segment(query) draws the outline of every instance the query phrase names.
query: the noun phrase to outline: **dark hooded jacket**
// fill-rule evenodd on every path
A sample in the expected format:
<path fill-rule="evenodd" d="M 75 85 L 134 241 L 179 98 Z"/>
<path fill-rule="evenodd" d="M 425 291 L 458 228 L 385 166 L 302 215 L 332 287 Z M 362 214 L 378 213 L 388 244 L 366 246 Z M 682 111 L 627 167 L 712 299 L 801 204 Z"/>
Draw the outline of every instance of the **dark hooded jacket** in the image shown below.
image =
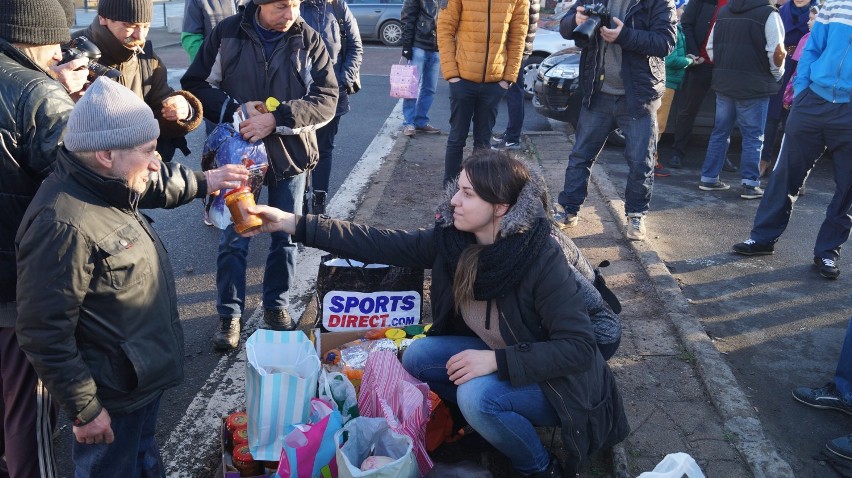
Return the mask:
<path fill-rule="evenodd" d="M 84 36 L 95 43 L 101 51 L 101 56 L 97 63 L 118 70 L 123 74 L 116 81 L 130 89 L 150 107 L 159 123 L 161 133 L 157 146 L 157 150 L 165 161 L 170 161 L 178 148 L 186 155 L 190 154 L 185 137 L 201 123 L 203 113 L 200 101 L 187 91 L 175 91 L 168 85 L 167 68 L 154 52 L 152 43 L 147 40 L 141 51 L 127 49 L 105 26 L 101 26 L 96 16 L 89 28 L 73 33 L 72 38 Z M 182 96 L 189 102 L 193 114 L 188 120 L 169 121 L 164 119 L 161 112 L 163 99 L 178 95 Z"/>
<path fill-rule="evenodd" d="M 263 139 L 269 159 L 273 177 L 278 180 L 292 177 L 314 168 L 319 157 L 315 131 L 334 119 L 338 94 L 338 85 L 331 60 L 319 33 L 312 29 L 300 18 L 281 36 L 268 59 L 253 23 L 259 7 L 253 3 L 248 3 L 244 11 L 220 22 L 203 44 L 195 59 L 181 80 L 182 86 L 202 100 L 207 119 L 218 124 L 222 117 L 229 122 L 239 106 L 249 101 L 265 101 L 272 96 L 281 103 L 273 113 L 276 121 L 276 131 Z"/>
<path fill-rule="evenodd" d="M 28 209 L 17 235 L 19 283 L 17 332 L 18 342 L 51 394 L 56 398 L 71 420 L 84 424 L 92 420 L 105 408 L 112 414 L 125 414 L 148 404 L 165 390 L 180 383 L 183 378 L 184 337 L 179 318 L 173 273 L 165 247 L 139 208 L 173 208 L 204 196 L 207 189 L 205 177 L 176 163 L 162 163 L 159 177 L 142 195 L 132 192 L 123 181 L 98 175 L 63 148 L 56 163 L 56 171 L 45 180 Z"/>
<path fill-rule="evenodd" d="M 0 38 L 0 103 L 0 113 L 0 303 L 10 303 L 15 301 L 16 281 L 16 269 L 14 239 L 19 225 L 29 204 L 43 180 L 52 171 L 66 123 L 74 104 L 64 87 L 12 45 Z M 14 316 L 0 318 L 0 327 L 14 327 Z"/>
<path fill-rule="evenodd" d="M 517 288 L 495 300 L 499 316 L 499 329 L 507 347 L 496 350 L 499 378 L 518 386 L 537 382 L 560 417 L 564 449 L 579 462 L 595 451 L 622 441 L 630 431 L 614 376 L 595 346 L 595 336 L 574 271 L 559 241 L 551 234 L 529 266 Z M 383 230 L 319 216 L 308 215 L 299 219 L 294 239 L 308 245 L 368 263 L 378 263 L 432 270 L 431 295 L 433 322 L 429 335 L 474 335 L 456 311 L 453 296 L 453 271 L 449 269 L 437 243 L 438 228 L 452 228 L 452 215 L 447 215 L 447 204 L 437 210 L 441 218 L 433 228 L 414 231 Z M 524 234 L 532 223 L 545 215 L 537 185 L 531 180 L 501 222 L 500 235 Z"/>
<path fill-rule="evenodd" d="M 630 0 L 623 20 L 624 26 L 616 41 L 622 48 L 622 61 L 621 70 L 629 111 L 635 116 L 644 116 L 649 114 L 648 105 L 662 96 L 665 90 L 665 57 L 674 49 L 676 41 L 676 21 L 673 1 L 669 0 Z M 587 44 L 578 44 L 582 49 L 580 62 L 583 103 L 587 108 L 590 104 L 592 95 L 599 91 L 603 83 L 605 43 L 599 34 L 593 36 Z M 576 26 L 576 7 L 599 3 L 608 4 L 608 0 L 578 0 L 560 22 L 560 32 L 564 38 L 576 40 L 573 33 Z"/>

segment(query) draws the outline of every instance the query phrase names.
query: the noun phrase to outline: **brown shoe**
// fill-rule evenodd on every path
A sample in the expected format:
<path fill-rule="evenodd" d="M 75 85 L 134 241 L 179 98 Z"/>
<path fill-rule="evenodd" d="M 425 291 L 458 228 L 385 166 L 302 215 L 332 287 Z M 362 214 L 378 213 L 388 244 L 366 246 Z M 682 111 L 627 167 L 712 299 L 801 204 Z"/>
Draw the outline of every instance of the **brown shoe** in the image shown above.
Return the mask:
<path fill-rule="evenodd" d="M 414 127 L 409 125 L 410 126 L 405 126 L 403 129 L 403 134 L 407 136 L 412 137 L 415 135 L 415 129 Z"/>
<path fill-rule="evenodd" d="M 428 124 L 424 126 L 416 128 L 416 132 L 420 133 L 429 134 L 440 134 L 441 130 L 432 126 L 432 125 Z"/>

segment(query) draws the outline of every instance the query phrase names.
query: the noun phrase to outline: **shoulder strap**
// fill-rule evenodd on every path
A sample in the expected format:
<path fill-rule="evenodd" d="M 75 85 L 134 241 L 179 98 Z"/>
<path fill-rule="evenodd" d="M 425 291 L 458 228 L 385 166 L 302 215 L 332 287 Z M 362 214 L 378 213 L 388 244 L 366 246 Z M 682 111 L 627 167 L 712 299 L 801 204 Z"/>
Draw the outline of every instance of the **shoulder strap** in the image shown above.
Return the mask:
<path fill-rule="evenodd" d="M 345 27 L 345 14 L 339 0 L 332 0 L 332 4 L 334 12 L 335 17 L 339 26 L 339 30 L 341 41 L 341 51 L 340 55 L 343 59 L 346 57 L 347 41 L 347 31 Z"/>

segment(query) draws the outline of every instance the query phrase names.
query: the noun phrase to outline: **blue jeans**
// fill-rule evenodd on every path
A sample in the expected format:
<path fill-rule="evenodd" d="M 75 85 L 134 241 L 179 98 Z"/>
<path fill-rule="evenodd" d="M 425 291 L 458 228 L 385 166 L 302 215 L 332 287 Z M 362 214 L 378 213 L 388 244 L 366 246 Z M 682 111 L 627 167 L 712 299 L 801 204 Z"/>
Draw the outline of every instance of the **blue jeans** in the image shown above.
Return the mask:
<path fill-rule="evenodd" d="M 450 96 L 451 106 L 450 129 L 446 150 L 444 176 L 444 186 L 456 178 L 461 171 L 463 152 L 471 125 L 473 121 L 474 149 L 485 149 L 490 148 L 491 132 L 495 124 L 498 106 L 506 91 L 499 83 L 477 83 L 463 79 L 450 84 Z"/>
<path fill-rule="evenodd" d="M 625 195 L 625 211 L 629 214 L 643 214 L 648 211 L 653 187 L 657 131 L 656 120 L 656 111 L 660 105 L 660 100 L 653 101 L 640 116 L 633 116 L 629 111 L 627 98 L 599 92 L 593 95 L 590 106 L 581 108 L 577 127 L 575 145 L 569 156 L 568 164 L 566 168 L 563 189 L 558 196 L 558 201 L 568 213 L 577 214 L 588 193 L 587 189 L 592 165 L 602 150 L 609 134 L 617 127 L 621 129 L 626 139 L 624 155 L 629 167 Z"/>
<path fill-rule="evenodd" d="M 519 143 L 525 117 L 523 81 L 524 81 L 524 69 L 529 57 L 524 56 L 517 79 L 509 89 L 506 95 L 508 118 L 507 125 L 505 131 L 505 141 L 508 143 Z"/>
<path fill-rule="evenodd" d="M 852 318 L 850 318 L 842 347 L 840 356 L 838 361 L 834 378 L 835 385 L 842 399 L 847 403 L 852 403 Z"/>
<path fill-rule="evenodd" d="M 417 68 L 420 83 L 417 99 L 404 99 L 402 107 L 404 118 L 403 126 L 413 126 L 420 129 L 429 123 L 428 114 L 434 99 L 440 71 L 440 61 L 438 51 L 427 51 L 420 48 L 414 47 L 411 61 Z"/>
<path fill-rule="evenodd" d="M 156 439 L 156 425 L 161 396 L 157 399 L 141 408 L 124 415 L 110 415 L 111 425 L 115 438 L 112 444 L 82 444 L 72 438 L 72 458 L 75 465 L 75 478 L 98 478 L 103 477 L 144 478 L 165 477 L 165 470 Z"/>
<path fill-rule="evenodd" d="M 315 190 L 325 191 L 329 190 L 330 177 L 332 166 L 334 145 L 334 141 L 337 133 L 341 116 L 335 116 L 329 123 L 316 131 L 316 135 L 319 154 L 319 161 L 311 174 L 312 185 Z"/>
<path fill-rule="evenodd" d="M 559 417 L 538 384 L 513 386 L 507 381 L 499 380 L 496 373 L 475 378 L 459 386 L 454 385 L 449 379 L 445 365 L 453 355 L 468 349 L 489 350 L 488 346 L 478 337 L 437 336 L 424 338 L 414 341 L 404 352 L 402 362 L 405 369 L 415 377 L 424 382 L 443 399 L 457 403 L 465 419 L 480 435 L 511 460 L 513 467 L 521 473 L 528 474 L 543 470 L 549 465 L 549 454 L 536 433 L 535 426 L 562 426 Z"/>
<path fill-rule="evenodd" d="M 818 159 L 826 149 L 832 153 L 835 190 L 816 239 L 813 256 L 838 260 L 842 245 L 848 240 L 852 226 L 850 211 L 852 207 L 852 103 L 830 103 L 808 88 L 795 98 L 786 125 L 778 160 L 757 211 L 750 237 L 758 243 L 775 243 L 786 228 L 799 190 Z"/>
<path fill-rule="evenodd" d="M 742 137 L 742 153 L 740 163 L 741 181 L 743 185 L 754 186 L 760 186 L 759 173 L 759 163 L 763 146 L 764 130 L 769 102 L 769 97 L 741 100 L 720 93 L 716 94 L 715 124 L 710 137 L 704 162 L 702 166 L 701 182 L 717 183 L 726 157 L 730 141 L 730 137 L 735 121 L 738 126 Z"/>
<path fill-rule="evenodd" d="M 217 313 L 223 317 L 240 317 L 243 312 L 245 300 L 247 257 L 250 239 L 239 236 L 234 229 L 234 225 L 230 224 L 222 233 L 217 261 Z M 297 245 L 292 242 L 289 234 L 278 232 L 271 234 L 271 241 L 264 272 L 262 305 L 266 309 L 279 310 L 286 309 L 289 304 L 288 290 L 293 282 L 297 255 Z M 278 182 L 271 178 L 268 188 L 268 205 L 296 214 L 301 214 L 305 184 L 305 173 Z"/>

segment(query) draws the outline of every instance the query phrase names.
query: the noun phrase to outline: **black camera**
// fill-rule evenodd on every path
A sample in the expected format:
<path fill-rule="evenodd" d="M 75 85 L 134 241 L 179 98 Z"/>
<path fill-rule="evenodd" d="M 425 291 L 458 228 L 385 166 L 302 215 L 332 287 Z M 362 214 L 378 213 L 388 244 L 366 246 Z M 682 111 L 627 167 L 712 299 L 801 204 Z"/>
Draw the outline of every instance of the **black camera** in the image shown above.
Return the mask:
<path fill-rule="evenodd" d="M 87 67 L 94 76 L 105 76 L 111 79 L 116 79 L 122 75 L 118 70 L 101 65 L 97 61 L 101 56 L 101 51 L 93 42 L 84 36 L 80 36 L 71 40 L 68 44 L 63 47 L 63 55 L 60 64 L 63 64 L 79 58 L 87 58 L 89 61 Z"/>
<path fill-rule="evenodd" d="M 575 28 L 573 32 L 576 41 L 587 42 L 597 34 L 602 26 L 610 27 L 611 21 L 611 15 L 609 10 L 604 4 L 598 3 L 585 5 L 583 14 L 589 17 L 585 22 Z"/>

